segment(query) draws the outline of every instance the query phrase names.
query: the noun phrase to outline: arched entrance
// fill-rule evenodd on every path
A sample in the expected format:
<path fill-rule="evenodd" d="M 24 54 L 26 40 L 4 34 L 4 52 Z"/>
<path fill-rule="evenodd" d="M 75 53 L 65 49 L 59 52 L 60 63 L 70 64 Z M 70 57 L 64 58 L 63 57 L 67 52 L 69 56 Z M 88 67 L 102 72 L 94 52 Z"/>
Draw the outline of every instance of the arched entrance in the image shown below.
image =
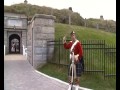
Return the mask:
<path fill-rule="evenodd" d="M 20 39 L 19 35 L 15 34 L 12 34 L 9 38 L 9 53 L 20 53 Z"/>

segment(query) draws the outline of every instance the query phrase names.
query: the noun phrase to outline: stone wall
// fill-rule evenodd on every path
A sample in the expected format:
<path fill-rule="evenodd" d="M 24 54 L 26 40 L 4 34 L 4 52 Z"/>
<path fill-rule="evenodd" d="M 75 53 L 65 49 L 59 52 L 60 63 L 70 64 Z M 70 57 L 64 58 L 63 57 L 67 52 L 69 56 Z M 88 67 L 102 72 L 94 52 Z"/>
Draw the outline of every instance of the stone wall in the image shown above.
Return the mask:
<path fill-rule="evenodd" d="M 10 26 L 8 22 L 10 20 L 17 20 L 22 22 L 21 25 L 22 26 L 15 26 L 16 29 L 25 29 L 26 31 L 27 27 L 27 18 L 24 14 L 20 14 L 10 13 L 4 12 L 4 28 L 13 28 L 13 26 Z M 17 22 L 16 21 L 16 23 L 17 23 Z M 18 21 L 18 23 L 19 23 L 19 22 Z"/>
<path fill-rule="evenodd" d="M 38 64 L 39 66 L 44 64 L 45 62 L 46 64 L 47 56 L 46 58 L 47 52 L 47 41 L 52 40 L 54 40 L 54 32 L 55 34 L 54 21 L 55 17 L 51 15 L 37 14 L 36 14 L 31 21 L 29 25 L 28 35 L 28 39 L 27 39 L 28 41 L 27 46 L 28 50 L 27 54 L 28 52 L 28 59 L 32 65 L 36 68 L 37 68 Z"/>
<path fill-rule="evenodd" d="M 8 41 L 7 36 L 7 31 L 4 31 L 4 40 L 5 50 L 5 54 L 9 53 L 8 52 L 8 44 L 7 39 Z"/>
<path fill-rule="evenodd" d="M 22 31 L 22 45 L 26 46 L 25 47 L 26 49 L 27 45 L 27 32 L 26 31 Z"/>

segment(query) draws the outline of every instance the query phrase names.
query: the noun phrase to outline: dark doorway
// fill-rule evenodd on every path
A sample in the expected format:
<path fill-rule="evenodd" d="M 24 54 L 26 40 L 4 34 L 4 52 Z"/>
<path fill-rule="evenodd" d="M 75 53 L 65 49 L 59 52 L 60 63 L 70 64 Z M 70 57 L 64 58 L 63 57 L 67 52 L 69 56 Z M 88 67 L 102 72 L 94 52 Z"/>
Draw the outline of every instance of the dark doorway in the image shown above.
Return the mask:
<path fill-rule="evenodd" d="M 19 55 L 20 51 L 20 37 L 16 34 L 12 34 L 9 38 L 9 53 L 12 53 L 17 54 L 18 53 Z"/>

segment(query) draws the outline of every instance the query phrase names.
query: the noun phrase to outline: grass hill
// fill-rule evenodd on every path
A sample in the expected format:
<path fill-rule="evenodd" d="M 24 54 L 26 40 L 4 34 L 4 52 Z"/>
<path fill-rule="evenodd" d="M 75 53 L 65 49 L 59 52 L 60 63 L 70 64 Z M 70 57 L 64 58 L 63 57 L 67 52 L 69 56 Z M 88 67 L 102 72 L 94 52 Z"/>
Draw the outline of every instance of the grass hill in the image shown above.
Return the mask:
<path fill-rule="evenodd" d="M 105 20 L 97 19 L 93 17 L 85 19 L 81 16 L 81 13 L 75 12 L 74 11 L 74 7 L 72 11 L 72 12 L 68 9 L 60 9 L 62 10 L 51 8 L 52 7 L 41 6 L 29 4 L 20 3 L 18 4 L 14 4 L 10 6 L 8 6 L 4 5 L 4 12 L 19 13 L 27 15 L 28 19 L 28 20 L 32 20 L 31 19 L 36 13 L 39 14 L 45 14 L 52 15 L 56 16 L 56 18 L 55 22 L 58 23 L 68 24 L 69 18 L 68 19 L 70 12 L 71 14 L 71 22 L 72 22 L 71 24 L 73 25 L 84 26 L 86 25 L 87 27 L 98 28 L 103 29 L 101 30 L 106 30 L 110 32 L 116 32 L 116 21 L 112 20 Z"/>
<path fill-rule="evenodd" d="M 67 38 L 70 39 L 70 33 L 73 29 L 76 33 L 76 35 L 79 40 L 105 40 L 107 44 L 116 44 L 116 34 L 114 33 L 106 32 L 99 29 L 97 29 L 85 27 L 73 25 L 70 26 L 66 24 L 56 23 L 55 26 L 55 39 L 58 40 L 59 38 L 63 39 L 61 38 L 65 35 L 67 35 Z"/>

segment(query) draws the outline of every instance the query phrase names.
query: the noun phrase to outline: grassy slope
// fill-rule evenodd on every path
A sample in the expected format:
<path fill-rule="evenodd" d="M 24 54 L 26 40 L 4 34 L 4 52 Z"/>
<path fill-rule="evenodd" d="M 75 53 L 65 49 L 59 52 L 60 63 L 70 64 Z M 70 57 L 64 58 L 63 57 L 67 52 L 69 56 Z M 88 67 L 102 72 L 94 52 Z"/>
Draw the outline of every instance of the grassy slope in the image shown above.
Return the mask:
<path fill-rule="evenodd" d="M 55 26 L 55 38 L 56 40 L 63 37 L 67 32 L 68 37 L 68 39 L 69 37 L 70 39 L 69 34 L 73 29 L 77 34 L 77 38 L 80 40 L 88 40 L 92 39 L 96 40 L 97 39 L 101 40 L 105 40 L 107 44 L 116 44 L 116 34 L 102 31 L 100 30 L 95 30 L 97 29 L 83 27 L 77 26 L 72 26 L 70 27 L 69 25 L 61 24 L 56 23 Z M 84 87 L 91 88 L 95 90 L 115 90 L 115 89 L 116 82 L 114 78 L 105 80 L 104 79 L 102 75 L 87 73 L 89 74 L 84 73 L 81 78 L 81 86 Z M 67 69 L 66 67 L 62 67 L 60 68 L 56 65 L 51 64 L 47 64 L 41 68 L 37 69 L 40 70 L 42 72 L 54 77 L 55 77 L 67 82 Z"/>
<path fill-rule="evenodd" d="M 55 39 L 57 39 L 62 38 L 66 33 L 69 39 L 69 34 L 73 29 L 75 31 L 78 39 L 81 40 L 89 40 L 93 39 L 94 40 L 98 39 L 101 40 L 105 40 L 107 44 L 116 44 L 116 34 L 108 32 L 104 32 L 104 31 L 91 28 L 84 27 L 72 25 L 73 26 L 70 26 L 66 24 L 64 24 L 56 23 L 55 26 Z"/>
<path fill-rule="evenodd" d="M 80 79 L 80 86 L 93 89 L 96 90 L 115 90 L 116 86 L 116 82 L 114 78 L 113 80 L 113 78 L 104 80 L 103 76 L 99 74 L 84 73 L 84 75 L 83 73 Z M 40 71 L 46 74 L 59 79 L 64 81 L 67 82 L 67 76 L 68 78 L 67 73 L 67 68 L 62 66 L 62 67 L 59 68 L 59 66 L 54 64 L 47 64 L 41 68 L 37 69 Z"/>

